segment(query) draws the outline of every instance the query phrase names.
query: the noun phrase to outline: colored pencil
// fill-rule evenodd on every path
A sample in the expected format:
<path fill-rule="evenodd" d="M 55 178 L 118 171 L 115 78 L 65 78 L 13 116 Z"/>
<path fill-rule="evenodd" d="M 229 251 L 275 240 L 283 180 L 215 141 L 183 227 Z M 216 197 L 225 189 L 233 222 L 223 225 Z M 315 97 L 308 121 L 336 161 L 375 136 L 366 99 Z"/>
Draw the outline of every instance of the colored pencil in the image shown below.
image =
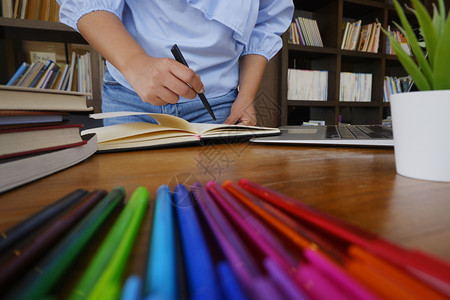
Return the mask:
<path fill-rule="evenodd" d="M 176 281 L 177 277 L 176 273 L 177 267 L 175 261 L 176 254 L 175 251 L 174 225 L 174 214 L 172 204 L 172 197 L 170 189 L 167 185 L 161 185 L 157 191 L 150 247 L 147 269 L 147 274 L 144 286 L 144 297 L 153 297 L 156 299 L 177 299 L 178 294 Z"/>
<path fill-rule="evenodd" d="M 79 200 L 89 192 L 83 189 L 77 189 L 36 213 L 7 231 L 0 234 L 0 256 L 8 250 L 11 251 L 14 244 L 23 239 L 39 228 L 43 225 L 51 221 L 53 217 L 54 217 Z"/>
<path fill-rule="evenodd" d="M 188 191 L 184 185 L 180 184 L 175 186 L 174 195 L 174 199 L 176 204 L 175 209 L 178 220 L 183 252 L 183 259 L 185 263 L 187 274 L 187 279 L 189 286 L 189 297 L 192 299 L 221 299 L 220 292 L 216 277 L 214 265 L 196 215 L 193 202 Z"/>
<path fill-rule="evenodd" d="M 215 269 L 224 299 L 236 300 L 247 299 L 247 298 L 237 278 L 225 256 L 218 242 L 214 233 L 209 226 L 208 222 L 200 209 L 199 205 L 196 205 L 196 210 L 198 213 L 199 219 L 208 244 L 212 258 L 215 264 Z M 198 204 L 201 201 L 205 201 L 204 198 L 206 192 L 201 184 L 197 182 L 191 186 L 191 193 L 194 203 Z"/>
<path fill-rule="evenodd" d="M 144 188 L 139 187 L 133 193 L 122 211 L 112 227 L 84 273 L 72 292 L 68 299 L 85 299 L 103 289 L 105 282 L 112 283 L 107 280 L 120 275 L 120 268 L 121 264 L 126 257 L 131 242 L 133 238 L 133 234 L 138 226 L 142 214 L 139 210 L 145 210 L 145 206 L 148 202 L 148 191 Z M 111 284 L 110 289 L 111 295 L 118 292 L 115 285 Z"/>
<path fill-rule="evenodd" d="M 214 233 L 231 267 L 239 281 L 242 285 L 247 295 L 251 298 L 260 299 L 261 287 L 255 283 L 265 281 L 264 289 L 266 295 L 279 292 L 274 284 L 270 279 L 263 271 L 256 258 L 252 255 L 250 250 L 236 231 L 220 210 L 215 201 L 208 193 L 203 193 L 203 197 L 200 197 L 198 202 L 202 212 Z"/>
<path fill-rule="evenodd" d="M 136 275 L 132 275 L 127 278 L 127 279 L 123 287 L 122 292 L 120 299 L 123 300 L 142 300 L 143 298 L 143 283 L 142 279 L 138 276 Z"/>
<path fill-rule="evenodd" d="M 277 264 L 286 274 L 293 276 L 295 273 L 299 264 L 292 255 L 283 248 L 279 239 L 263 224 L 239 203 L 225 190 L 216 183 L 214 182 L 209 182 L 206 187 L 206 189 L 213 197 L 221 208 L 227 215 L 231 221 L 235 223 L 237 227 L 241 229 L 243 235 L 245 235 L 247 240 L 253 244 L 258 252 L 262 255 L 270 258 L 270 260 Z M 304 292 L 297 287 L 297 292 L 299 295 Z M 292 281 L 294 278 L 287 278 L 286 281 Z"/>
<path fill-rule="evenodd" d="M 292 220 L 287 225 L 284 220 L 275 217 L 267 211 L 267 207 L 260 207 L 261 200 L 232 181 L 228 180 L 223 183 L 223 187 L 243 203 L 256 214 L 264 220 L 278 232 L 286 237 L 299 247 L 299 250 L 307 260 L 298 269 L 297 274 L 297 278 L 305 291 L 306 291 L 314 297 L 320 297 L 323 290 L 313 288 L 321 284 L 316 283 L 311 279 L 305 281 L 305 277 L 298 276 L 300 274 L 311 272 L 317 280 L 323 283 L 327 282 L 326 286 L 339 292 L 341 297 L 360 297 L 360 299 L 375 299 L 373 294 L 345 272 L 342 268 L 326 257 L 317 245 L 302 235 L 302 231 L 298 232 L 298 229 L 290 227 L 295 225 Z M 313 250 L 321 259 L 323 263 L 322 267 L 327 266 L 328 270 L 324 274 L 305 254 Z M 311 271 L 304 271 L 303 268 L 315 269 Z M 335 272 L 327 272 L 332 270 Z M 295 242 L 302 241 L 302 243 Z"/>
<path fill-rule="evenodd" d="M 300 219 L 306 221 L 310 224 L 327 231 L 337 237 L 357 245 L 397 266 L 406 270 L 423 281 L 444 293 L 446 295 L 450 293 L 450 264 L 442 260 L 427 255 L 419 251 L 415 250 L 410 251 L 402 248 L 392 243 L 364 230 L 302 204 L 298 201 L 253 182 L 247 179 L 241 179 L 238 184 L 245 189 L 280 208 L 281 208 Z"/>
<path fill-rule="evenodd" d="M 134 242 L 147 207 L 149 202 L 149 193 L 146 187 L 139 186 L 132 194 L 125 208 L 126 210 L 129 206 L 132 210 L 132 214 L 130 219 L 125 221 L 125 219 L 118 220 L 117 222 L 121 221 L 126 222 L 126 230 L 123 234 L 119 231 L 115 232 L 111 230 L 107 235 L 115 236 L 115 238 L 107 241 L 120 241 L 115 244 L 104 243 L 101 247 L 109 248 L 111 247 L 115 249 L 110 261 L 105 268 L 100 270 L 101 274 L 91 291 L 89 293 L 87 298 L 92 300 L 104 298 L 107 299 L 118 299 L 121 293 L 121 284 L 123 277 L 123 272 L 126 266 L 127 261 L 132 249 Z M 97 253 L 100 255 L 101 251 Z"/>
<path fill-rule="evenodd" d="M 79 221 L 106 195 L 106 191 L 102 190 L 96 190 L 87 195 L 83 200 L 78 203 L 74 207 L 57 217 L 57 219 L 48 227 L 31 240 L 19 250 L 19 254 L 4 262 L 0 271 L 0 288 L 4 288 L 8 284 L 16 280 L 21 273 L 22 273 L 34 263 L 58 241 L 65 234 Z"/>
<path fill-rule="evenodd" d="M 123 187 L 116 187 L 103 198 L 100 203 L 93 208 L 54 248 L 38 264 L 33 270 L 26 275 L 26 276 L 11 293 L 11 299 L 35 299 L 43 297 L 48 293 L 63 276 L 75 259 L 82 251 L 83 249 L 114 209 L 124 199 L 125 193 Z"/>

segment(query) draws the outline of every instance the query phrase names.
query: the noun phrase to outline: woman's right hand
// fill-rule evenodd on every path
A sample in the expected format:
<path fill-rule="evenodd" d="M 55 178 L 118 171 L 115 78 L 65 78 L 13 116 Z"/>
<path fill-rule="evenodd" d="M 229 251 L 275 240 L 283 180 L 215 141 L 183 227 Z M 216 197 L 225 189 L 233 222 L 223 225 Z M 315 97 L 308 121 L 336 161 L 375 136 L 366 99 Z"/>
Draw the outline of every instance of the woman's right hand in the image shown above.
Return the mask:
<path fill-rule="evenodd" d="M 191 69 L 171 58 L 156 58 L 148 55 L 136 41 L 128 32 L 119 18 L 115 15 L 109 12 L 103 11 L 94 11 L 82 16 L 78 22 L 78 27 L 79 31 L 88 42 L 105 58 L 121 72 L 143 101 L 148 102 L 154 105 L 163 105 L 169 103 L 176 103 L 180 96 L 190 99 L 194 98 L 197 92 L 202 92 L 203 86 L 199 76 Z"/>
<path fill-rule="evenodd" d="M 191 69 L 171 58 L 157 58 L 144 54 L 136 57 L 130 59 L 125 70 L 123 71 L 124 76 L 144 102 L 148 102 L 154 105 L 164 105 L 168 103 L 174 103 L 178 102 L 180 96 L 185 98 L 192 99 L 196 97 L 197 93 L 203 92 L 203 84 L 199 76 Z"/>

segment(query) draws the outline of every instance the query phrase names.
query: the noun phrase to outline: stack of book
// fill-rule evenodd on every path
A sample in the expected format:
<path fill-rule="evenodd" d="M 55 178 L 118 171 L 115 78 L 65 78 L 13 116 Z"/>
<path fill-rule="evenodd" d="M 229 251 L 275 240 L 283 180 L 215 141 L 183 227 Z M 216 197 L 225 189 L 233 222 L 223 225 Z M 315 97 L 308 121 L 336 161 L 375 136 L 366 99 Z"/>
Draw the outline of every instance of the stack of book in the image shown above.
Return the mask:
<path fill-rule="evenodd" d="M 59 9 L 60 7 L 56 0 L 2 0 L 1 3 L 0 16 L 5 17 L 11 18 L 26 19 L 46 21 L 50 21 L 59 22 Z"/>
<path fill-rule="evenodd" d="M 371 102 L 372 86 L 372 74 L 368 73 L 359 73 L 341 72 L 340 77 L 340 94 L 339 101 L 350 101 L 367 102 Z"/>
<path fill-rule="evenodd" d="M 296 17 L 291 24 L 290 28 L 289 43 L 299 45 L 310 46 L 323 47 L 323 43 L 318 26 L 316 20 L 309 19 L 301 17 Z"/>
<path fill-rule="evenodd" d="M 81 124 L 69 124 L 65 117 L 71 113 L 93 110 L 86 105 L 87 95 L 76 92 L 68 92 L 18 87 L 0 86 L 0 179 L 0 192 L 2 192 L 66 168 L 87 158 L 97 150 L 96 135 L 81 137 L 80 132 Z"/>
<path fill-rule="evenodd" d="M 390 98 L 392 94 L 407 92 L 412 81 L 410 76 L 401 77 L 397 78 L 398 77 L 385 76 L 384 78 L 383 95 L 383 102 L 390 102 Z"/>
<path fill-rule="evenodd" d="M 349 22 L 345 23 L 341 49 L 345 50 L 349 50 L 367 52 L 377 53 L 378 52 L 380 36 L 380 23 L 373 23 L 362 25 L 362 21 L 360 20 L 354 22 Z"/>
<path fill-rule="evenodd" d="M 291 100 L 321 101 L 327 101 L 328 81 L 328 71 L 307 70 L 293 69 L 288 69 L 288 99 Z"/>
<path fill-rule="evenodd" d="M 24 61 L 22 64 L 6 84 L 7 86 L 32 87 L 46 89 L 53 89 L 67 91 L 77 91 L 85 93 L 91 93 L 91 83 L 90 66 L 89 53 L 79 54 L 72 52 L 71 60 L 70 64 L 65 64 L 61 66 L 49 59 L 45 64 L 39 61 L 30 64 Z"/>

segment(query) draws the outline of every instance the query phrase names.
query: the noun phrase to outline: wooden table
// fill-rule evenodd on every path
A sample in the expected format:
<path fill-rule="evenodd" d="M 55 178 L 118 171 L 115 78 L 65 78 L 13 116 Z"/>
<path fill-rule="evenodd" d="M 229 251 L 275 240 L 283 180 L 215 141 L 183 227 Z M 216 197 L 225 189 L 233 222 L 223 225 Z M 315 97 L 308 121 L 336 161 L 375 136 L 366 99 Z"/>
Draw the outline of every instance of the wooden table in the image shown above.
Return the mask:
<path fill-rule="evenodd" d="M 394 153 L 392 149 L 379 149 L 281 146 L 272 146 L 243 143 L 243 144 L 220 145 L 102 154 L 97 154 L 81 164 L 0 195 L 0 231 L 5 230 L 76 188 L 102 188 L 108 191 L 119 185 L 124 186 L 129 196 L 139 185 L 147 186 L 154 201 L 156 189 L 164 183 L 172 187 L 178 182 L 190 185 L 196 180 L 205 185 L 210 179 L 220 183 L 227 179 L 237 181 L 241 178 L 246 178 L 295 198 L 311 206 L 348 221 L 407 248 L 417 248 L 444 259 L 450 262 L 450 183 L 443 183 L 415 180 L 398 175 L 395 170 Z M 127 274 L 144 272 L 149 240 L 153 203 L 152 201 L 128 265 Z M 83 257 L 76 267 L 82 269 L 89 259 Z M 94 252 L 99 243 L 93 243 L 89 252 Z"/>

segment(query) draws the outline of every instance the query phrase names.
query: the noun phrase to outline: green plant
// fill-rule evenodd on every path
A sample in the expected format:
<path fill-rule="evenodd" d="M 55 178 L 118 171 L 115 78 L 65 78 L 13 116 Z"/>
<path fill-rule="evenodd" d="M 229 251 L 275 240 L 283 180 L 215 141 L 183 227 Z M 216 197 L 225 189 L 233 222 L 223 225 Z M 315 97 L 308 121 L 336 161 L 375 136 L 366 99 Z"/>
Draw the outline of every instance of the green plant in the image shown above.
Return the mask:
<path fill-rule="evenodd" d="M 450 89 L 450 19 L 446 12 L 443 0 L 438 0 L 439 9 L 433 4 L 433 16 L 432 18 L 422 3 L 418 0 L 411 0 L 412 8 L 409 8 L 415 15 L 425 42 L 425 50 L 428 55 L 425 55 L 415 34 L 401 6 L 397 0 L 394 0 L 394 5 L 402 25 L 393 22 L 405 36 L 409 44 L 417 62 L 409 56 L 396 40 L 385 30 L 381 28 L 390 40 L 392 46 L 400 62 L 407 72 L 413 79 L 418 89 L 423 91 L 428 90 L 439 90 Z"/>

